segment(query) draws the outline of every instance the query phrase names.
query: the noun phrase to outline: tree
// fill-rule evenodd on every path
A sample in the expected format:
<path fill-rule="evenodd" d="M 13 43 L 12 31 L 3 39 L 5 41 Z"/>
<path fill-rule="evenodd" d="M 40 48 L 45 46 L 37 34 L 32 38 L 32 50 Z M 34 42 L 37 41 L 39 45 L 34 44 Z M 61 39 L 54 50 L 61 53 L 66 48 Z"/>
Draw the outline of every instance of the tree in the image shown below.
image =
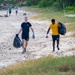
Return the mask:
<path fill-rule="evenodd" d="M 52 4 L 57 0 L 41 0 L 39 3 L 39 7 L 48 7 L 52 6 Z"/>
<path fill-rule="evenodd" d="M 30 6 L 34 5 L 38 5 L 38 4 L 40 0 L 26 0 L 26 5 Z"/>

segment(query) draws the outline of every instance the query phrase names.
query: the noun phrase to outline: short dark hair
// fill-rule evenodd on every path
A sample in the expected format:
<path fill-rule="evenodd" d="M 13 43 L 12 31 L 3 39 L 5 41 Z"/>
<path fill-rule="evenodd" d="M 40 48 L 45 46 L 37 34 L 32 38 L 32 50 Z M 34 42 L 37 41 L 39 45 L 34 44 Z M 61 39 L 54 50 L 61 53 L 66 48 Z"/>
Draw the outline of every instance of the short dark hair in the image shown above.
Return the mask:
<path fill-rule="evenodd" d="M 51 22 L 54 23 L 55 21 L 55 19 L 52 19 Z"/>
<path fill-rule="evenodd" d="M 55 24 L 55 19 L 53 19 L 51 20 L 52 24 Z"/>

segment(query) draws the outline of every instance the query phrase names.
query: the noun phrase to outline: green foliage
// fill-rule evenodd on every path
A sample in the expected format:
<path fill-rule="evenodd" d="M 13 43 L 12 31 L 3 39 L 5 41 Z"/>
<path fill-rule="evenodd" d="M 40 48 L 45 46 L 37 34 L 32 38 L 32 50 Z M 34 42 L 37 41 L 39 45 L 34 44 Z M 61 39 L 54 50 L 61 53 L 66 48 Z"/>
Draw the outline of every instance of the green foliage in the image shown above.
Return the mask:
<path fill-rule="evenodd" d="M 39 3 L 39 7 L 46 7 L 47 5 L 47 1 L 45 0 L 41 0 Z"/>
<path fill-rule="evenodd" d="M 75 6 L 75 1 L 73 4 L 74 8 Z"/>
<path fill-rule="evenodd" d="M 26 4 L 27 6 L 38 5 L 38 2 L 41 0 L 35 0 L 37 1 L 33 0 L 26 0 Z"/>
<path fill-rule="evenodd" d="M 64 8 L 66 8 L 68 6 L 74 6 L 75 5 L 75 1 L 73 0 L 35 0 L 37 1 L 33 0 L 27 0 L 26 3 L 27 6 L 31 6 L 35 5 L 41 7 L 52 7 L 58 10 L 62 10 L 63 9 L 63 5 L 64 3 Z"/>
<path fill-rule="evenodd" d="M 0 4 L 3 3 L 3 0 L 0 0 Z"/>
<path fill-rule="evenodd" d="M 58 10 L 64 9 L 63 8 L 63 4 L 59 2 L 54 2 L 53 5 L 53 7 L 57 9 Z"/>
<path fill-rule="evenodd" d="M 25 0 L 24 4 L 23 1 L 21 4 L 21 1 L 15 2 L 17 0 L 5 0 L 7 1 L 3 0 L 0 0 L 0 4 L 5 2 L 5 4 L 9 4 L 8 3 L 15 5 L 15 4 L 21 6 L 25 6 L 25 5 L 29 6 L 33 6 L 46 7 L 52 7 L 58 10 L 59 8 L 59 10 L 63 9 L 63 5 L 64 3 L 66 9 L 67 6 L 74 6 L 75 8 L 75 0 Z M 25 2 L 26 2 L 26 3 L 25 4 Z"/>
<path fill-rule="evenodd" d="M 26 4 L 26 2 L 20 3 L 22 2 L 18 3 L 17 2 L 16 6 L 25 6 Z"/>
<path fill-rule="evenodd" d="M 38 5 L 40 6 L 38 7 L 51 7 L 54 2 L 54 0 L 41 0 Z"/>
<path fill-rule="evenodd" d="M 75 12 L 75 7 L 73 6 L 69 6 L 65 8 L 65 12 L 69 14 L 74 14 Z"/>
<path fill-rule="evenodd" d="M 75 7 L 71 6 L 68 6 L 68 8 L 67 6 L 65 10 L 75 10 Z"/>
<path fill-rule="evenodd" d="M 47 7 L 48 5 L 46 4 L 48 4 L 47 0 L 41 0 L 39 3 L 39 7 Z"/>
<path fill-rule="evenodd" d="M 40 13 L 40 14 L 37 15 L 32 17 L 32 19 L 41 20 L 49 20 L 49 21 L 53 18 L 54 18 L 58 21 L 60 21 L 64 23 L 70 23 L 74 22 L 75 24 L 75 17 L 66 17 L 63 12 L 64 11 L 58 12 L 60 11 L 56 11 L 50 8 L 47 9 L 43 8 L 38 8 L 40 9 L 32 8 L 35 10 L 32 10 L 32 11 Z M 70 13 L 70 11 L 68 9 L 69 12 L 68 13 Z M 67 15 L 67 12 L 65 12 L 66 13 Z"/>
<path fill-rule="evenodd" d="M 15 4 L 15 2 L 16 1 L 12 0 L 8 2 L 11 4 Z"/>

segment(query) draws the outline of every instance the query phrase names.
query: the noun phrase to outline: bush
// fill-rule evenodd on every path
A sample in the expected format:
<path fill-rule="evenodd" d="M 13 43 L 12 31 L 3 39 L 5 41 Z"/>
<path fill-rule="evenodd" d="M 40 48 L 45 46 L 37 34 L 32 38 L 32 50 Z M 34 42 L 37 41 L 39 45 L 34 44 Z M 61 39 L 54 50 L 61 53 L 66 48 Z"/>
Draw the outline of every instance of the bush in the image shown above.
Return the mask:
<path fill-rule="evenodd" d="M 55 2 L 55 4 L 54 2 L 52 6 L 56 9 L 59 10 L 63 9 L 63 7 L 62 3 L 58 2 Z"/>
<path fill-rule="evenodd" d="M 68 8 L 67 6 L 65 10 L 75 10 L 75 7 L 71 6 L 68 6 Z"/>
<path fill-rule="evenodd" d="M 73 4 L 74 8 L 75 6 L 75 1 Z"/>
<path fill-rule="evenodd" d="M 52 5 L 54 1 L 52 0 L 41 0 L 39 3 L 39 7 L 47 7 L 52 6 Z"/>
<path fill-rule="evenodd" d="M 75 12 L 75 7 L 73 6 L 69 6 L 65 8 L 65 11 L 70 14 L 74 14 Z"/>
<path fill-rule="evenodd" d="M 38 5 L 38 2 L 41 0 L 35 0 L 37 1 L 33 0 L 26 0 L 26 4 L 27 6 Z"/>
<path fill-rule="evenodd" d="M 16 6 L 25 6 L 26 4 L 26 2 L 20 3 L 22 2 L 18 3 L 17 2 Z"/>
<path fill-rule="evenodd" d="M 47 5 L 47 1 L 45 0 L 41 0 L 39 3 L 39 7 L 46 7 Z"/>

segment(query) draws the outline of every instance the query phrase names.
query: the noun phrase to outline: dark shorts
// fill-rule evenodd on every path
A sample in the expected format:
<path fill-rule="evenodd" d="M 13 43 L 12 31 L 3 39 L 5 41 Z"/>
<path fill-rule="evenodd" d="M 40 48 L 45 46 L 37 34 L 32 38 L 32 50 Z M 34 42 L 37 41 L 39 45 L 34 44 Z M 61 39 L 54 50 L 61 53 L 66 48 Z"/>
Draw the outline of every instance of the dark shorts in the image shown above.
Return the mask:
<path fill-rule="evenodd" d="M 9 14 L 11 14 L 11 11 L 9 11 Z"/>
<path fill-rule="evenodd" d="M 24 35 L 26 34 L 22 33 L 22 39 L 25 39 L 27 42 L 29 39 L 29 35 Z"/>
<path fill-rule="evenodd" d="M 18 11 L 15 12 L 18 13 Z"/>
<path fill-rule="evenodd" d="M 59 41 L 60 37 L 60 35 L 52 35 L 52 40 L 55 41 L 55 40 Z"/>

